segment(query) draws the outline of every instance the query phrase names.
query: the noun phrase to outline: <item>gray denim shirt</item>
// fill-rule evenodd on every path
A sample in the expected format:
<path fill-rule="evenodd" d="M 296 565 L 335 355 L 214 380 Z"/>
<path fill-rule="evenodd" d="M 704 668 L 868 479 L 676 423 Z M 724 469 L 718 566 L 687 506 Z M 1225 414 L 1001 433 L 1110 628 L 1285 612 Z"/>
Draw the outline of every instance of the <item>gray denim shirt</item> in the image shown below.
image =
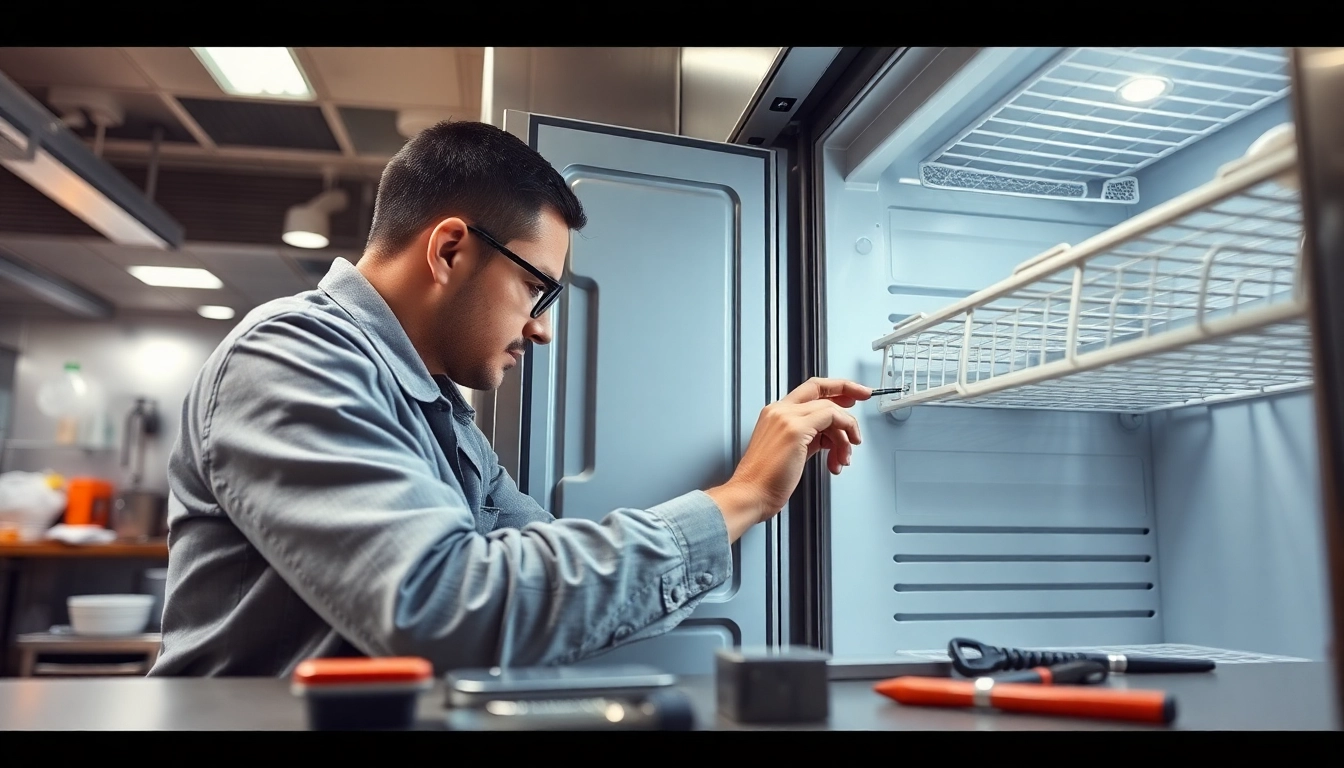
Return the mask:
<path fill-rule="evenodd" d="M 338 257 L 316 290 L 266 303 L 249 313 L 209 357 L 183 404 L 182 429 L 169 461 L 169 558 L 161 654 L 150 675 L 289 676 L 300 661 L 310 657 L 414 655 L 430 659 L 438 671 L 467 666 L 565 664 L 668 631 L 688 615 L 706 593 L 731 577 L 730 547 L 722 514 L 709 496 L 696 489 L 648 510 L 614 509 L 600 521 L 554 518 L 516 487 L 473 420 L 473 411 L 448 379 L 431 376 L 389 307 L 352 264 Z"/>

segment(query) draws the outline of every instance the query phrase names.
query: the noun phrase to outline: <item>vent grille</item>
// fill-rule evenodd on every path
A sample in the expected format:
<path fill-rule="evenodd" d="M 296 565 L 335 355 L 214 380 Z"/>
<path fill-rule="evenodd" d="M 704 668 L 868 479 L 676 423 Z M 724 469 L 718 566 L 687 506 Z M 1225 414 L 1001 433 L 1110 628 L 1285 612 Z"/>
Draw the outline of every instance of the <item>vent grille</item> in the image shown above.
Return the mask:
<path fill-rule="evenodd" d="M 102 238 L 101 234 L 29 184 L 6 169 L 0 169 L 0 231 L 61 236 L 73 236 Z"/>
<path fill-rule="evenodd" d="M 339 147 L 320 109 L 316 106 L 185 98 L 177 99 L 205 132 L 221 146 L 242 146 L 313 150 L 339 152 Z"/>
<path fill-rule="evenodd" d="M 356 152 L 362 155 L 376 155 L 391 156 L 401 149 L 407 140 L 397 130 L 397 112 L 387 110 L 347 107 L 340 107 L 339 112 L 340 116 Z"/>
<path fill-rule="evenodd" d="M 1143 461 L 1139 455 L 1060 454 L 960 450 L 954 455 L 938 450 L 896 451 L 894 518 L 889 524 L 891 540 L 885 599 L 895 648 L 937 648 L 956 636 L 981 638 L 1000 646 L 1034 647 L 1047 644 L 1159 642 L 1162 638 L 1156 535 L 1146 497 Z"/>
<path fill-rule="evenodd" d="M 935 163 L 922 163 L 920 167 L 921 180 L 924 186 L 939 189 L 979 191 L 1019 196 L 1070 199 L 1082 199 L 1086 197 L 1087 186 L 1084 182 L 1049 180 L 969 168 L 961 168 Z"/>
<path fill-rule="evenodd" d="M 963 176 L 940 170 L 937 179 L 921 178 L 926 185 L 994 193 L 1133 204 L 1138 200 L 1137 182 L 1132 177 L 1137 171 L 1287 96 L 1290 84 L 1285 50 L 1278 48 L 1075 48 L 1067 50 L 927 159 L 935 166 L 964 169 Z M 1166 92 L 1147 102 L 1133 103 L 1120 95 L 1138 79 L 1165 84 Z M 1079 185 L 1104 184 L 1091 195 L 1078 195 Z M 1125 181 L 1111 186 L 1105 181 Z"/>

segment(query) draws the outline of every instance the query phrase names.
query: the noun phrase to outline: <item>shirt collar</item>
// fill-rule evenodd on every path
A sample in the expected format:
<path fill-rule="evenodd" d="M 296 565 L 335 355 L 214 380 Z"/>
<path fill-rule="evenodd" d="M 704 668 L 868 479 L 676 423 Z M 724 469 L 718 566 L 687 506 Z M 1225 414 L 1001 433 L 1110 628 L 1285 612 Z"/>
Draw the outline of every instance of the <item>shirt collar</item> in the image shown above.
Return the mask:
<path fill-rule="evenodd" d="M 445 376 L 435 377 L 430 374 L 399 321 L 384 299 L 355 266 L 344 258 L 337 257 L 317 287 L 351 315 L 388 365 L 403 390 L 416 400 L 427 403 L 447 399 L 454 410 L 460 410 L 469 415 L 475 413 L 458 390 Z M 442 387 L 436 378 L 442 379 Z"/>

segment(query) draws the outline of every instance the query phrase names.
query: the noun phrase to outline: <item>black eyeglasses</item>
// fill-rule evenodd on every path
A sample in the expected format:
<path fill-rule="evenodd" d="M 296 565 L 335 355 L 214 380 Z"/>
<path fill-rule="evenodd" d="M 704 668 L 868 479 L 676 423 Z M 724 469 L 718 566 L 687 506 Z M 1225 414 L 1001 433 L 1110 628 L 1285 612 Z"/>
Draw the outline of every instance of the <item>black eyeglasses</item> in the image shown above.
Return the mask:
<path fill-rule="evenodd" d="M 477 227 L 467 224 L 467 229 L 479 236 L 495 249 L 520 266 L 545 285 L 545 289 L 537 301 L 531 312 L 531 317 L 536 318 L 543 314 L 562 292 L 563 285 L 548 275 L 538 269 L 500 243 L 494 238 Z"/>

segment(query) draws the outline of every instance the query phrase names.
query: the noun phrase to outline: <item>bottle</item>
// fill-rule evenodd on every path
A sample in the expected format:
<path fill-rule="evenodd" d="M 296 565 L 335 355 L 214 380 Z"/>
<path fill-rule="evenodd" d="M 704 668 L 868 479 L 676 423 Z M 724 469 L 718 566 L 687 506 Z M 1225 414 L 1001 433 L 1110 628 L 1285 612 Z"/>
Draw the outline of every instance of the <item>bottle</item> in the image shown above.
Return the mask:
<path fill-rule="evenodd" d="M 74 444 L 79 440 L 80 422 L 88 392 L 88 387 L 77 362 L 66 362 L 62 374 L 42 384 L 37 392 L 37 404 L 40 411 L 46 415 L 57 419 L 55 440 L 58 444 L 67 445 Z"/>
<path fill-rule="evenodd" d="M 71 361 L 65 364 L 61 374 L 43 383 L 37 393 L 37 406 L 42 413 L 57 420 L 55 442 L 62 445 L 79 445 L 92 449 L 105 448 L 111 441 L 112 427 L 104 406 L 101 388 L 83 372 L 79 363 Z"/>

